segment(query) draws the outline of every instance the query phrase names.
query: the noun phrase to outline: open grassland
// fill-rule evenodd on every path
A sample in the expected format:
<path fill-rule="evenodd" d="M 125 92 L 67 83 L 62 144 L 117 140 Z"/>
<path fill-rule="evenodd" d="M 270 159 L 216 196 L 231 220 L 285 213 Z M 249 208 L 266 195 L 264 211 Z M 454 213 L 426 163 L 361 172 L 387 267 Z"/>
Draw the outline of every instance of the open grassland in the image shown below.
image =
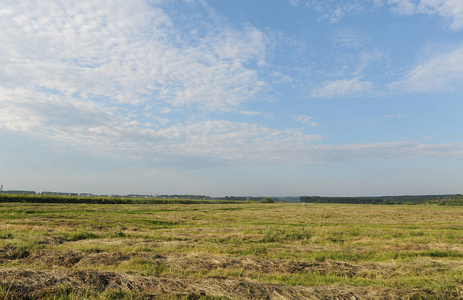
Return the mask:
<path fill-rule="evenodd" d="M 404 206 L 320 204 L 273 204 L 251 203 L 222 204 L 47 204 L 0 203 L 0 299 L 228 299 L 463 299 L 463 208 L 429 205 Z"/>

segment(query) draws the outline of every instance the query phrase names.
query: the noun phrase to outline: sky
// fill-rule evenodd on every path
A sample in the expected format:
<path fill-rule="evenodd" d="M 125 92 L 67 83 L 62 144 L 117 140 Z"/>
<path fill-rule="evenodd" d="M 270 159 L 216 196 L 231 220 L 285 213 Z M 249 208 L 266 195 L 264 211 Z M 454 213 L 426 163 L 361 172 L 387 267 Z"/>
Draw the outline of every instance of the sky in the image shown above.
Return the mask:
<path fill-rule="evenodd" d="M 6 190 L 81 192 L 100 194 L 176 194 L 272 196 L 356 196 L 446 194 L 463 193 L 463 1 L 459 0 L 175 0 L 48 0 L 1 0 L 0 5 L 0 182 Z"/>

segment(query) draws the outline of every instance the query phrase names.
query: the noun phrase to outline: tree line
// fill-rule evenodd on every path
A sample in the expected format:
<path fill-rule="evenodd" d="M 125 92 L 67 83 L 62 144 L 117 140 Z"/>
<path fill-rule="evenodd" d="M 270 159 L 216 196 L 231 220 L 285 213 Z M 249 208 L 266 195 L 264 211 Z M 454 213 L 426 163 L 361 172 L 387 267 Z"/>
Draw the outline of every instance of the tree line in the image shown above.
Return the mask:
<path fill-rule="evenodd" d="M 405 205 L 428 204 L 451 205 L 463 205 L 463 195 L 457 194 L 452 195 L 415 195 L 393 196 L 365 197 L 333 197 L 311 196 L 301 196 L 299 201 L 306 203 L 328 203 L 351 204 L 373 204 L 396 205 L 405 204 Z"/>

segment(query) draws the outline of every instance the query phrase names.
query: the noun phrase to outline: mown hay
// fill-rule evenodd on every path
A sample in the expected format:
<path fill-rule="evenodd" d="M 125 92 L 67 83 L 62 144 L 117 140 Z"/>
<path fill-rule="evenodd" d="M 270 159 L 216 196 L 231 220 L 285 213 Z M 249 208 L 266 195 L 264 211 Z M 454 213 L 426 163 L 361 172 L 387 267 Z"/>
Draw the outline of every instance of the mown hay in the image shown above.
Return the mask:
<path fill-rule="evenodd" d="M 375 287 L 360 287 L 340 285 L 309 287 L 271 284 L 248 279 L 234 279 L 218 276 L 207 276 L 201 279 L 174 275 L 144 276 L 132 273 L 96 271 L 99 266 L 122 266 L 131 261 L 151 261 L 170 269 L 195 272 L 206 272 L 223 269 L 262 274 L 320 274 L 329 273 L 347 277 L 392 276 L 403 271 L 397 264 L 350 263 L 331 261 L 324 262 L 268 259 L 248 257 L 226 257 L 201 254 L 173 254 L 166 256 L 150 253 L 133 253 L 129 254 L 113 252 L 94 253 L 74 251 L 37 251 L 26 256 L 4 255 L 6 259 L 14 259 L 30 265 L 45 265 L 49 268 L 43 270 L 21 269 L 0 269 L 0 283 L 9 287 L 8 299 L 31 299 L 48 298 L 59 295 L 85 290 L 101 293 L 108 291 L 117 291 L 131 293 L 137 297 L 159 298 L 165 296 L 180 297 L 192 295 L 219 297 L 226 297 L 232 299 L 397 299 L 431 299 L 437 297 L 424 290 L 412 289 L 398 289 Z M 457 299 L 463 295 L 444 293 L 438 296 Z M 423 264 L 429 264 L 433 261 L 423 260 Z M 18 249 L 10 249 L 11 254 Z"/>
<path fill-rule="evenodd" d="M 218 277 L 203 279 L 160 277 L 146 277 L 110 272 L 101 272 L 93 270 L 80 270 L 72 271 L 68 270 L 40 271 L 25 269 L 0 269 L 1 285 L 9 287 L 8 299 L 36 299 L 85 290 L 101 292 L 108 290 L 126 292 L 131 292 L 135 297 L 144 298 L 155 298 L 165 296 L 179 296 L 198 295 L 214 297 L 227 297 L 231 299 L 347 299 L 425 299 L 433 297 L 424 291 L 403 289 L 399 290 L 386 288 L 382 289 L 369 287 L 335 286 L 320 286 L 316 288 L 263 283 L 249 280 L 232 280 Z"/>

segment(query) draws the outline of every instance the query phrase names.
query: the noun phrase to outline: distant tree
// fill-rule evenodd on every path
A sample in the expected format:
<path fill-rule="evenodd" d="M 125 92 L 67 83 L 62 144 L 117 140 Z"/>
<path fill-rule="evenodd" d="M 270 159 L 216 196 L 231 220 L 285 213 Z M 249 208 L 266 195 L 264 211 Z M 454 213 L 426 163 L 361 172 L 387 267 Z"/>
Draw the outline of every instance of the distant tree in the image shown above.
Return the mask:
<path fill-rule="evenodd" d="M 304 202 L 310 202 L 310 201 L 312 197 L 308 196 L 300 196 L 300 200 L 299 198 L 300 202 L 306 203 Z"/>
<path fill-rule="evenodd" d="M 272 198 L 268 197 L 264 197 L 261 202 L 264 203 L 273 203 L 275 202 Z"/>

